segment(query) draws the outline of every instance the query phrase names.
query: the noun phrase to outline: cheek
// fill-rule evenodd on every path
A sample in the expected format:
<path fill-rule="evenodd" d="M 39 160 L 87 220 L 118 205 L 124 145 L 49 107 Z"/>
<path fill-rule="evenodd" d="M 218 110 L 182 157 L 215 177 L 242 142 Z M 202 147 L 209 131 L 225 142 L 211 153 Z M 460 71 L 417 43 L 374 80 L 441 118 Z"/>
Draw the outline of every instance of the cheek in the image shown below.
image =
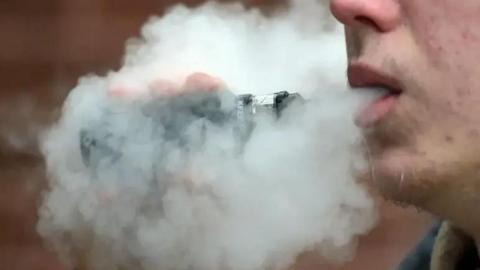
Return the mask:
<path fill-rule="evenodd" d="M 478 13 L 480 9 L 480 1 L 465 1 L 461 4 L 452 0 L 434 0 L 416 1 L 406 1 L 406 16 L 408 20 L 407 27 L 417 48 L 416 55 L 417 71 L 421 71 L 417 75 L 413 75 L 421 86 L 425 99 L 421 101 L 434 116 L 440 118 L 438 124 L 442 125 L 449 121 L 457 121 L 464 130 L 466 125 L 478 125 L 477 117 L 480 112 L 480 79 L 480 67 L 479 63 L 480 55 L 480 17 Z"/>
<path fill-rule="evenodd" d="M 480 55 L 479 49 L 480 41 L 480 33 L 478 29 L 480 26 L 480 17 L 478 13 L 480 10 L 480 1 L 437 0 L 427 0 L 423 1 L 404 1 L 405 22 L 418 46 L 427 57 L 429 61 L 437 66 L 448 66 L 448 68 L 463 68 L 453 58 L 463 58 L 468 62 Z"/>

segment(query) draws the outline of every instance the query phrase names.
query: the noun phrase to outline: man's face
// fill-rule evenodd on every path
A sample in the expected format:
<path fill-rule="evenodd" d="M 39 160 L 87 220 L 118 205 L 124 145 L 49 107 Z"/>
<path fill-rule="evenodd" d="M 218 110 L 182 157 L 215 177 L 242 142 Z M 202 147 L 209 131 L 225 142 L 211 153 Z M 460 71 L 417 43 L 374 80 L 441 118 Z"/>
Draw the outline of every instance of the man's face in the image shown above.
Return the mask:
<path fill-rule="evenodd" d="M 365 131 L 368 148 L 367 154 L 371 162 L 371 177 L 386 195 L 395 200 L 435 209 L 451 196 L 469 196 L 464 191 L 476 191 L 475 181 L 480 175 L 480 108 L 480 0 L 331 0 L 331 11 L 345 25 L 349 62 L 349 79 L 352 86 L 387 86 L 390 94 L 373 103 L 358 116 L 358 121 Z"/>

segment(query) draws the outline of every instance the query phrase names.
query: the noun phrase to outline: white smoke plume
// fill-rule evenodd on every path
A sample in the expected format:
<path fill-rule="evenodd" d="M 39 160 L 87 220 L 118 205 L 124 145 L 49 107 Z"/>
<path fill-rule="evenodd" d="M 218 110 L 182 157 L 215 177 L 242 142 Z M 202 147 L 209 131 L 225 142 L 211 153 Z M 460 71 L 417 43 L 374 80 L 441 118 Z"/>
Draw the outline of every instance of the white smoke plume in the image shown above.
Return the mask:
<path fill-rule="evenodd" d="M 50 189 L 45 195 L 40 211 L 39 231 L 68 263 L 90 269 L 252 270 L 287 269 L 303 251 L 317 250 L 327 258 L 338 261 L 351 258 L 356 236 L 366 232 L 375 224 L 374 204 L 367 193 L 354 179 L 353 172 L 362 162 L 354 146 L 360 139 L 351 119 L 352 114 L 364 99 L 347 92 L 344 76 L 345 60 L 342 30 L 328 17 L 325 2 L 308 0 L 291 2 L 291 8 L 268 17 L 254 9 L 247 10 L 240 4 L 209 3 L 194 9 L 176 6 L 161 18 L 153 18 L 144 26 L 141 38 L 129 42 L 124 65 L 120 70 L 101 77 L 92 75 L 82 78 L 65 102 L 61 118 L 42 138 L 42 150 L 46 160 Z M 220 77 L 234 93 L 264 94 L 284 90 L 300 93 L 311 100 L 303 106 L 293 106 L 277 121 L 267 117 L 258 119 L 250 138 L 239 153 L 234 123 L 218 125 L 206 119 L 194 119 L 187 124 L 182 120 L 185 112 L 161 110 L 160 115 L 174 118 L 168 127 L 145 114 L 145 104 L 149 99 L 147 93 L 151 82 L 160 79 L 181 83 L 188 74 L 199 71 Z M 100 157 L 104 154 L 115 158 L 108 161 L 85 161 L 80 150 L 81 134 L 86 130 L 102 139 L 96 145 Z M 117 87 L 133 88 L 143 98 L 133 101 L 118 100 L 109 96 L 108 90 Z M 182 132 L 182 143 L 167 138 L 171 129 L 186 125 Z M 159 98 L 160 106 L 169 106 L 168 97 Z"/>

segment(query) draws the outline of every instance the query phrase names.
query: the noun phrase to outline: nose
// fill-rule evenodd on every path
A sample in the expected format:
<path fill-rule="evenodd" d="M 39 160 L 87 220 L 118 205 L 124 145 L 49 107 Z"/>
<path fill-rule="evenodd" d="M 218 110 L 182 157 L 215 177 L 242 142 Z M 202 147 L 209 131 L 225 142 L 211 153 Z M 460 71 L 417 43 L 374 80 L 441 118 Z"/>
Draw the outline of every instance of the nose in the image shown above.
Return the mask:
<path fill-rule="evenodd" d="M 330 0 L 330 9 L 334 16 L 341 22 L 347 26 L 364 25 L 364 26 L 373 27 L 376 31 L 385 32 L 393 30 L 400 22 L 400 7 L 397 0 Z"/>

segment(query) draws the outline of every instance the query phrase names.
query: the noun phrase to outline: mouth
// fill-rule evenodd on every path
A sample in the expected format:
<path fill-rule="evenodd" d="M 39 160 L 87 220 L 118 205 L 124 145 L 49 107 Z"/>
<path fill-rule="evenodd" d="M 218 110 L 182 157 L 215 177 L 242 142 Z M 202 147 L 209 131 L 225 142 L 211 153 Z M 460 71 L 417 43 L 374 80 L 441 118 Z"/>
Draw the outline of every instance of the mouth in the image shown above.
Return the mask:
<path fill-rule="evenodd" d="M 351 87 L 357 90 L 374 92 L 377 94 L 382 93 L 369 103 L 356 114 L 355 119 L 356 125 L 362 128 L 366 128 L 371 127 L 379 123 L 387 117 L 395 108 L 403 91 L 399 81 L 387 74 L 364 63 L 351 63 L 348 68 L 348 79 Z"/>

